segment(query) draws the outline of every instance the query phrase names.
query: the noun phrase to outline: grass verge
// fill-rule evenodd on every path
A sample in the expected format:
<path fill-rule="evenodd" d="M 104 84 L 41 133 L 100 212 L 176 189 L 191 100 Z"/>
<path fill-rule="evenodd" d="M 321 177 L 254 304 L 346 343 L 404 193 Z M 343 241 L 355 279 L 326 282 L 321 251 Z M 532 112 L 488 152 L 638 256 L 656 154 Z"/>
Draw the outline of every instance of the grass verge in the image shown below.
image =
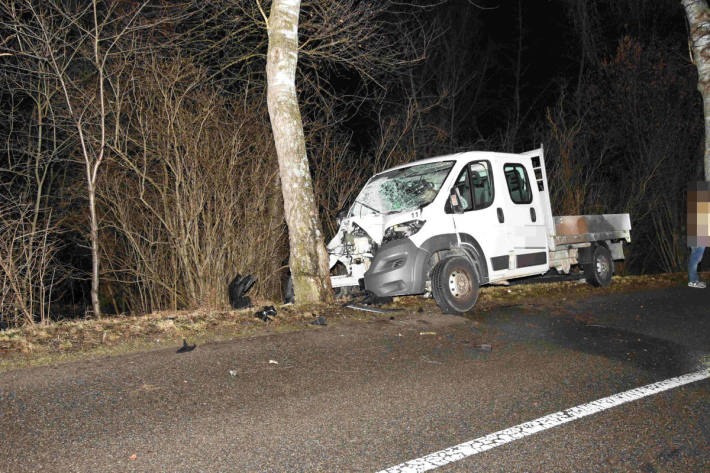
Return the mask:
<path fill-rule="evenodd" d="M 203 344 L 209 342 L 318 328 L 311 324 L 319 314 L 324 316 L 330 326 L 349 321 L 364 321 L 391 316 L 391 314 L 378 314 L 346 308 L 340 303 L 299 307 L 291 305 L 277 307 L 278 315 L 270 322 L 264 322 L 253 316 L 257 308 L 238 310 L 202 309 L 191 311 L 166 311 L 139 316 L 121 316 L 98 319 L 74 320 L 0 331 L 0 372 L 30 366 L 47 365 L 180 346 L 184 337 L 191 343 Z M 487 286 L 482 289 L 476 306 L 471 315 L 493 311 L 499 308 L 523 303 L 564 304 L 567 300 L 612 294 L 679 286 L 687 284 L 687 275 L 683 273 L 639 276 L 615 276 L 612 285 L 606 288 L 594 288 L 578 281 L 528 284 L 509 286 Z M 422 312 L 439 311 L 433 301 L 416 296 L 396 298 L 388 307 L 410 312 Z"/>

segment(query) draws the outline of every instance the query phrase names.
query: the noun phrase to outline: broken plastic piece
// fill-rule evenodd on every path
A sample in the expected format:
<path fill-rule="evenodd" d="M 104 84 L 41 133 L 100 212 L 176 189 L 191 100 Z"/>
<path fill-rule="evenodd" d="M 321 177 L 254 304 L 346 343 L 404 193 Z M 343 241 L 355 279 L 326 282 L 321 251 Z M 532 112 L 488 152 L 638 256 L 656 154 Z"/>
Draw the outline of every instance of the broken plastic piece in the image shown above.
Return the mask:
<path fill-rule="evenodd" d="M 293 282 L 293 278 L 289 270 L 286 274 L 286 278 L 282 280 L 282 293 L 284 304 L 295 303 L 295 295 Z"/>
<path fill-rule="evenodd" d="M 269 360 L 269 364 L 279 364 L 278 361 L 271 359 Z"/>
<path fill-rule="evenodd" d="M 255 317 L 256 317 L 266 322 L 271 321 L 271 317 L 276 316 L 277 312 L 274 306 L 264 306 L 261 310 L 255 313 Z"/>
<path fill-rule="evenodd" d="M 235 377 L 237 376 L 237 371 L 235 370 L 229 370 L 229 372 L 230 376 Z"/>
<path fill-rule="evenodd" d="M 178 349 L 176 353 L 185 353 L 193 350 L 196 348 L 196 344 L 190 345 L 187 344 L 186 339 L 183 339 L 183 343 L 182 347 Z"/>
<path fill-rule="evenodd" d="M 436 332 L 430 331 L 426 331 L 424 332 L 420 332 L 419 334 L 420 336 L 427 335 L 436 335 Z"/>
<path fill-rule="evenodd" d="M 312 320 L 311 324 L 314 325 L 326 326 L 327 324 L 325 317 L 321 315 L 322 316 L 317 316 L 317 317 L 313 322 Z"/>
<path fill-rule="evenodd" d="M 388 309 L 373 307 L 366 306 L 355 304 L 347 304 L 343 307 L 360 310 L 369 312 L 380 313 L 401 312 L 401 309 Z"/>
<path fill-rule="evenodd" d="M 252 306 L 250 298 L 245 295 L 251 288 L 256 281 L 250 274 L 246 275 L 243 277 L 238 273 L 233 280 L 229 283 L 228 291 L 230 306 L 235 309 L 246 308 Z"/>

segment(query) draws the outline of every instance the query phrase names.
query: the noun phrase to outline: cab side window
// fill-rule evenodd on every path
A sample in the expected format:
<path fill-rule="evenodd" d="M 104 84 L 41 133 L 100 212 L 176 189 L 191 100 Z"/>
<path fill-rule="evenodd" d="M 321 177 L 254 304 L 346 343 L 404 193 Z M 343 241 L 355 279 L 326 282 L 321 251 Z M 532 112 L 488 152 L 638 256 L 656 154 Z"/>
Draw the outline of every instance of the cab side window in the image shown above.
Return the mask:
<path fill-rule="evenodd" d="M 527 174 L 525 168 L 520 164 L 504 164 L 504 173 L 511 199 L 515 204 L 528 204 L 532 202 L 532 195 Z"/>
<path fill-rule="evenodd" d="M 458 189 L 460 194 L 461 193 L 463 210 L 466 211 L 473 209 L 473 201 L 471 195 L 471 189 L 469 177 L 465 167 L 461 172 L 454 185 L 454 187 Z"/>
<path fill-rule="evenodd" d="M 462 199 L 463 210 L 466 211 L 483 209 L 491 205 L 494 198 L 494 190 L 489 161 L 470 162 L 460 173 L 454 185 L 460 192 Z M 446 213 L 450 213 L 449 205 L 447 201 Z"/>
<path fill-rule="evenodd" d="M 469 163 L 468 167 L 474 204 L 473 209 L 482 209 L 487 207 L 492 204 L 494 197 L 493 187 L 489 163 L 485 161 Z"/>

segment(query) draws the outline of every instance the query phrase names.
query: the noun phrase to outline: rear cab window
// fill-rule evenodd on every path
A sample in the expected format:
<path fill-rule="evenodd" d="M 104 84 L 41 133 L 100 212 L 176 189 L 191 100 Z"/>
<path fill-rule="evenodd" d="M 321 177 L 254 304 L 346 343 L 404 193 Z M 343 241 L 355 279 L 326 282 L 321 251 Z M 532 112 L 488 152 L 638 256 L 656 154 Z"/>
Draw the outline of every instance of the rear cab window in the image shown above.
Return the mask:
<path fill-rule="evenodd" d="M 532 193 L 530 187 L 530 182 L 525 168 L 522 164 L 514 163 L 506 163 L 504 166 L 504 172 L 505 178 L 511 199 L 515 204 L 528 204 L 532 202 Z"/>

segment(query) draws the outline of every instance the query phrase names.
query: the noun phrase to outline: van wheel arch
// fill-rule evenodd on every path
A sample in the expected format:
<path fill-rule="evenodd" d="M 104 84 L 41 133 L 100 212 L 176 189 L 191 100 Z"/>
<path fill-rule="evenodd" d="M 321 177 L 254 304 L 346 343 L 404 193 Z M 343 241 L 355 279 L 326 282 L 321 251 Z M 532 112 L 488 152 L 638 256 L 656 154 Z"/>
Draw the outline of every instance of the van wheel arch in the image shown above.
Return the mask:
<path fill-rule="evenodd" d="M 432 275 L 433 270 L 437 263 L 448 257 L 459 255 L 471 260 L 477 275 L 480 285 L 489 283 L 488 269 L 486 262 L 485 255 L 479 243 L 470 234 L 460 233 L 461 243 L 461 247 L 458 247 L 458 241 L 455 234 L 436 235 L 423 243 L 422 248 L 430 252 L 431 256 L 428 261 L 424 271 L 425 280 L 430 280 Z"/>

